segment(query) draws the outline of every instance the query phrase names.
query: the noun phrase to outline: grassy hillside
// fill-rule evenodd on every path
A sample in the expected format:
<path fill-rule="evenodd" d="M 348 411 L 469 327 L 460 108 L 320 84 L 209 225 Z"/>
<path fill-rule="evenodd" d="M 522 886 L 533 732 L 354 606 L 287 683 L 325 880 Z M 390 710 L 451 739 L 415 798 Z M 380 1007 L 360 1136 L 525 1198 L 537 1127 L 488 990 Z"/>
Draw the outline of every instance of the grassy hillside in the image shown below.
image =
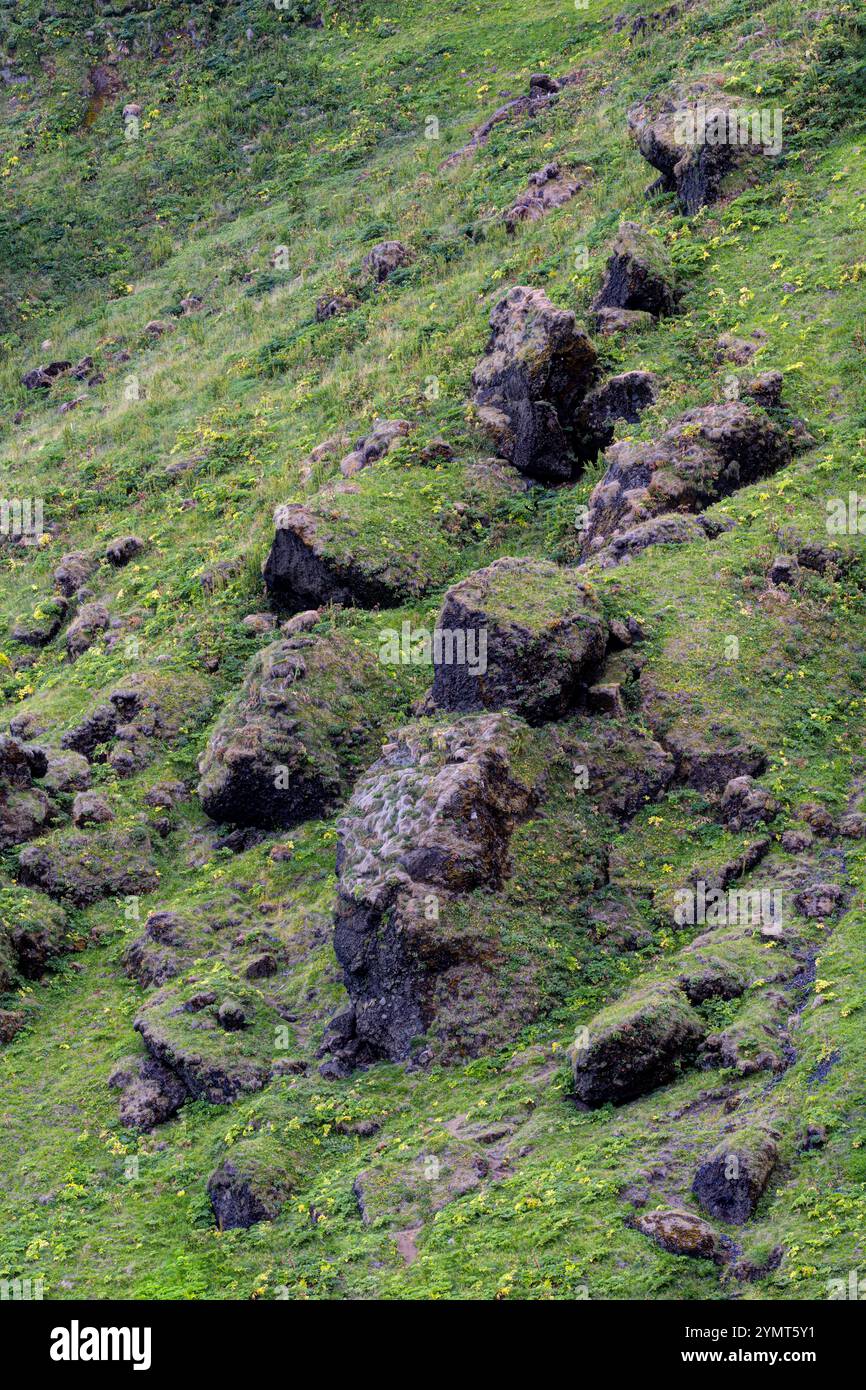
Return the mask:
<path fill-rule="evenodd" d="M 754 940 L 746 993 L 700 1005 L 708 1029 L 735 1032 L 740 1059 L 785 1042 L 776 1064 L 739 1068 L 722 1055 L 621 1106 L 577 1107 L 567 1053 L 577 1031 L 645 985 L 675 978 L 697 929 L 674 922 L 671 891 L 744 855 L 756 833 L 724 825 L 701 788 L 674 782 L 627 818 L 603 817 L 573 796 L 567 767 L 602 722 L 573 710 L 524 755 L 548 767 L 543 801 L 513 831 L 505 880 L 475 888 L 454 904 L 447 929 L 493 953 L 490 993 L 442 1002 L 429 1066 L 380 1061 L 336 1079 L 319 1073 L 322 1034 L 347 997 L 333 946 L 337 825 L 347 786 L 321 818 L 245 836 L 210 821 L 196 796 L 197 762 L 256 654 L 280 634 L 243 618 L 269 610 L 262 576 L 279 504 L 318 505 L 343 553 L 400 582 L 397 606 L 325 606 L 312 632 L 374 663 L 384 629 L 433 626 L 448 587 L 501 556 L 531 556 L 569 566 L 581 561 L 575 517 L 606 469 L 600 457 L 564 486 L 491 483 L 492 446 L 469 402 L 493 307 L 513 284 L 536 287 L 588 325 L 603 373 L 655 372 L 659 397 L 617 440 L 652 442 L 684 411 L 729 399 L 732 379 L 781 370 L 786 408 L 812 436 L 782 469 L 710 508 L 729 528 L 710 541 L 651 547 L 629 565 L 580 571 L 606 618 L 640 623 L 643 696 L 624 715 L 635 735 L 647 733 L 655 691 L 669 731 L 710 744 L 756 743 L 767 757 L 760 780 L 779 804 L 767 857 L 743 883 L 786 886 L 802 861 L 780 839 L 815 801 L 838 822 L 864 794 L 865 570 L 860 533 L 827 534 L 828 501 L 863 489 L 866 8 L 851 0 L 808 13 L 794 0 L 684 0 L 632 32 L 636 0 L 481 4 L 310 3 L 52 7 L 25 0 L 0 12 L 0 175 L 0 497 L 43 500 L 44 528 L 31 546 L 0 535 L 0 727 L 53 750 L 117 689 L 138 688 L 157 724 L 136 734 L 131 767 L 99 736 L 89 776 L 114 821 L 72 829 L 73 786 L 59 789 L 37 834 L 0 850 L 0 924 L 41 923 L 60 901 L 63 949 L 37 979 L 0 960 L 0 1006 L 24 1020 L 0 1055 L 0 1279 L 42 1278 L 48 1298 L 816 1298 L 862 1263 L 866 1211 L 865 838 L 815 839 L 815 872 L 845 885 L 839 913 L 797 917 L 789 941 Z M 690 217 L 670 193 L 644 194 L 654 175 L 628 128 L 634 103 L 695 78 L 715 79 L 737 102 L 784 111 L 784 152 Z M 144 1008 L 178 1048 L 204 1045 L 183 1008 L 204 987 L 241 1002 L 251 1021 L 229 1064 L 262 1069 L 263 1083 L 222 1105 L 198 1096 L 149 1132 L 122 1126 L 109 1076 L 122 1059 L 146 1055 L 133 1021 Z M 749 1223 L 719 1227 L 735 1257 L 723 1263 L 665 1252 L 631 1224 L 633 1212 L 668 1206 L 697 1212 L 691 1178 L 734 1114 L 777 1133 L 778 1163 Z M 589 314 L 618 228 L 637 220 L 669 253 L 681 292 L 679 310 L 635 335 L 597 336 Z M 329 673 L 324 699 L 346 719 L 359 703 L 374 745 L 411 719 L 432 680 L 429 665 L 384 666 L 359 697 Z M 96 640 L 71 661 L 64 624 L 41 646 L 19 636 L 51 615 L 57 565 L 72 551 L 91 558 L 84 599 L 107 610 Z M 227 1157 L 266 1173 L 279 1197 L 273 1219 L 221 1231 L 207 1195 L 208 1175 Z M 194 923 L 163 1009 L 122 961 L 157 908 Z M 575 197 L 510 235 L 501 219 L 536 171 L 552 160 L 583 174 Z M 410 423 L 389 453 L 336 492 L 345 445 L 309 463 L 322 440 L 366 436 L 377 417 Z M 466 159 L 444 162 L 536 73 L 580 75 L 534 115 L 502 120 Z M 766 580 L 774 556 L 833 542 L 840 562 L 784 588 Z M 588 905 L 604 887 L 634 903 L 634 935 L 605 937 Z M 21 375 L 42 363 L 90 358 L 84 377 L 27 390 Z M 412 259 L 377 286 L 362 261 L 383 240 L 400 240 Z M 275 952 L 277 975 L 247 978 L 232 946 L 238 933 L 246 950 Z M 27 885 L 19 859 L 37 845 L 51 858 L 53 881 Z M 757 335 L 747 369 L 720 358 L 718 338 Z M 143 546 L 123 568 L 104 558 L 109 543 L 134 533 Z M 349 310 L 318 322 L 316 301 L 346 295 Z M 449 1046 L 466 1017 L 478 1047 Z M 89 872 L 106 888 L 82 896 L 74 884 Z M 371 760 L 354 744 L 351 784 Z M 168 808 L 152 792 L 182 782 Z"/>

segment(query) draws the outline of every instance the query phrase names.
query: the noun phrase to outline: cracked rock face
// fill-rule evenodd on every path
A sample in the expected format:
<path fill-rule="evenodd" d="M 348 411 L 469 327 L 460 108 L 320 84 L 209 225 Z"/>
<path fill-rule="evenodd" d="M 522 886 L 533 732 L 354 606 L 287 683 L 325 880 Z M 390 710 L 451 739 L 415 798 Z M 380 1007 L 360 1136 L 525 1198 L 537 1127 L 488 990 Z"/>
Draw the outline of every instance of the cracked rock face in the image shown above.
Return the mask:
<path fill-rule="evenodd" d="M 339 827 L 338 869 L 339 885 L 334 944 L 353 1009 L 333 1022 L 330 1043 L 338 1068 L 380 1059 L 405 1060 L 431 1021 L 430 996 L 437 975 L 460 958 L 461 943 L 441 930 L 438 904 L 481 885 L 496 887 L 507 872 L 509 839 L 516 821 L 528 813 L 533 800 L 531 777 L 514 769 L 527 729 L 507 714 L 463 718 L 448 726 L 420 722 L 401 729 L 379 760 L 359 782 Z"/>
<path fill-rule="evenodd" d="M 469 576 L 448 591 L 436 626 L 443 635 L 440 661 L 436 662 L 431 702 L 438 708 L 457 711 L 508 709 L 535 724 L 562 715 L 576 699 L 582 684 L 604 657 L 608 629 L 598 603 L 571 572 L 549 562 L 527 559 L 503 558 Z M 459 659 L 461 641 L 465 659 Z"/>
<path fill-rule="evenodd" d="M 574 414 L 596 377 L 597 353 L 586 332 L 577 326 L 573 312 L 556 308 L 542 291 L 517 285 L 495 306 L 490 317 L 492 333 L 485 354 L 472 373 L 473 395 L 479 418 L 496 443 L 497 451 L 523 474 L 546 481 L 561 481 L 572 477 L 576 464 L 572 429 Z"/>
<path fill-rule="evenodd" d="M 658 440 L 648 445 L 623 441 L 610 447 L 605 456 L 607 470 L 591 495 L 583 545 L 587 557 L 609 545 L 615 537 L 621 536 L 662 513 L 695 513 L 744 486 L 769 475 L 790 461 L 790 447 L 783 432 L 765 415 L 740 401 L 695 408 L 684 413 Z"/>
<path fill-rule="evenodd" d="M 199 795 L 205 812 L 215 820 L 246 826 L 288 827 L 323 811 L 345 790 L 349 774 L 366 753 L 371 759 L 374 724 L 368 714 L 371 690 L 376 692 L 385 679 L 382 667 L 340 635 L 316 636 L 301 634 L 271 644 L 252 659 L 239 697 L 223 713 L 200 761 Z"/>

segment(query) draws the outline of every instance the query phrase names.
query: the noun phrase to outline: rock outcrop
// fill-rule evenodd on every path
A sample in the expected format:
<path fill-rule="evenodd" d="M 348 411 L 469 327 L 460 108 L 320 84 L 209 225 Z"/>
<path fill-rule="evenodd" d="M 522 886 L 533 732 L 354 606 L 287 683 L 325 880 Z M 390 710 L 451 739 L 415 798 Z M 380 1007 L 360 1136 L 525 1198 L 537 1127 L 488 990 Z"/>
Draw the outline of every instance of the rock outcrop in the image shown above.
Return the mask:
<path fill-rule="evenodd" d="M 383 756 L 358 783 L 338 830 L 338 892 L 334 944 L 352 1007 L 333 1021 L 325 1042 L 335 1059 L 325 1067 L 336 1074 L 380 1058 L 405 1061 L 432 1021 L 431 1000 L 436 978 L 472 947 L 443 931 L 439 910 L 446 900 L 478 887 L 495 888 L 508 870 L 508 845 L 514 825 L 532 806 L 535 775 L 521 765 L 521 750 L 529 731 L 510 715 L 467 716 L 449 725 L 423 721 L 403 727 L 386 747 Z"/>
<path fill-rule="evenodd" d="M 608 631 L 598 603 L 573 572 L 541 560 L 504 558 L 470 575 L 448 591 L 437 624 L 441 648 L 434 656 L 433 706 L 449 711 L 510 710 L 532 723 L 559 717 L 574 703 L 604 656 Z"/>
<path fill-rule="evenodd" d="M 673 313 L 677 304 L 677 291 L 672 264 L 660 238 L 651 234 L 633 221 L 621 224 L 608 262 L 603 282 L 591 306 L 597 314 L 606 309 L 648 313 L 656 318 Z"/>
<path fill-rule="evenodd" d="M 773 1136 L 759 1127 L 734 1134 L 728 1139 L 722 1141 L 697 1170 L 691 1190 L 708 1215 L 741 1226 L 751 1217 L 778 1160 L 778 1148 Z"/>
<path fill-rule="evenodd" d="M 586 1105 L 594 1107 L 610 1102 L 617 1104 L 632 1100 L 674 1079 L 681 1065 L 693 1058 L 705 1034 L 705 1026 L 680 989 L 672 984 L 661 984 L 636 991 L 601 1012 L 578 1037 L 570 1052 L 576 1096 Z"/>
<path fill-rule="evenodd" d="M 769 475 L 790 461 L 790 448 L 784 433 L 761 411 L 739 401 L 694 408 L 681 415 L 656 442 L 647 445 L 624 441 L 610 446 L 605 456 L 607 470 L 590 497 L 588 521 L 583 534 L 583 554 L 588 557 L 658 515 L 671 512 L 695 513 L 748 484 Z"/>
<path fill-rule="evenodd" d="M 529 175 L 527 188 L 504 215 L 503 219 L 507 232 L 513 234 L 520 223 L 537 221 L 551 211 L 571 200 L 583 185 L 582 180 L 564 171 L 558 162 L 552 162 Z"/>
<path fill-rule="evenodd" d="M 372 710 L 388 685 L 385 668 L 337 633 L 324 636 L 298 635 L 278 641 L 258 652 L 251 661 L 240 694 L 223 713 L 200 761 L 199 795 L 205 812 L 218 821 L 269 828 L 290 826 L 331 809 L 365 761 L 372 761 L 378 726 Z"/>
<path fill-rule="evenodd" d="M 574 474 L 580 452 L 573 434 L 575 413 L 597 377 L 597 353 L 586 332 L 577 325 L 573 312 L 555 307 L 541 290 L 516 285 L 494 308 L 490 317 L 492 333 L 485 352 L 472 374 L 473 396 L 478 418 L 495 442 L 499 454 L 527 476 L 550 482 L 567 480 Z"/>

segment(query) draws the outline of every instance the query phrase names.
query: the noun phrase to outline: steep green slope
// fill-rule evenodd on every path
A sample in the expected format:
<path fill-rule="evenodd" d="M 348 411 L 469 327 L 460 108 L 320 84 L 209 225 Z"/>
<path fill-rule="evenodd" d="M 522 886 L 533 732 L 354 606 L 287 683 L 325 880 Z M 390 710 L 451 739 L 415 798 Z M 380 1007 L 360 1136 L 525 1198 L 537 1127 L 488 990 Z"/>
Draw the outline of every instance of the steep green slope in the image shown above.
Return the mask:
<path fill-rule="evenodd" d="M 62 16 L 28 0 L 1 15 L 9 78 L 1 88 L 2 498 L 42 500 L 44 523 L 36 545 L 0 536 L 0 720 L 34 745 L 87 747 L 92 788 L 111 803 L 112 823 L 72 826 L 74 779 L 50 789 L 48 820 L 0 850 L 1 944 L 62 906 L 66 916 L 44 973 L 0 952 L 0 1006 L 14 1036 L 0 1052 L 0 1278 L 43 1278 L 47 1297 L 821 1298 L 862 1259 L 866 1077 L 863 1043 L 864 839 L 826 835 L 793 852 L 780 839 L 815 801 L 835 820 L 858 811 L 863 787 L 864 561 L 857 522 L 827 535 L 832 502 L 864 488 L 864 7 L 846 2 L 808 16 L 799 3 L 683 2 L 632 30 L 638 6 L 624 3 L 379 6 L 309 5 L 64 6 Z M 599 458 L 566 485 L 519 487 L 468 404 L 494 306 L 512 285 L 532 285 L 588 325 L 603 374 L 655 372 L 657 401 L 615 437 L 646 445 L 688 409 L 723 402 L 760 371 L 784 373 L 782 429 L 799 416 L 812 438 L 783 467 L 712 506 L 717 538 L 648 549 L 629 565 L 580 571 L 608 621 L 636 619 L 646 638 L 607 665 L 626 705 L 611 727 L 678 746 L 759 746 L 778 813 L 768 826 L 732 828 L 695 778 L 657 786 L 623 815 L 573 796 L 571 765 L 607 766 L 602 715 L 578 711 L 526 738 L 515 758 L 521 785 L 543 788 L 510 828 L 508 872 L 448 902 L 440 936 L 476 972 L 447 986 L 418 1067 L 382 1059 L 342 1077 L 319 1073 L 326 1024 L 348 1002 L 333 943 L 338 815 L 330 801 L 299 823 L 251 834 L 209 822 L 196 796 L 197 762 L 274 627 L 242 619 L 269 609 L 262 573 L 278 504 L 316 509 L 332 529 L 331 555 L 392 587 L 378 606 L 324 607 L 311 633 L 374 662 L 386 631 L 433 627 L 448 586 L 505 555 L 574 564 L 584 558 L 576 521 L 606 467 Z M 717 873 L 769 836 L 745 887 L 801 886 L 798 872 L 841 884 L 837 911 L 794 914 L 787 938 L 721 942 L 722 966 L 745 972 L 746 992 L 697 1004 L 702 1025 L 729 1045 L 626 1104 L 577 1108 L 567 1050 L 583 1028 L 615 1027 L 637 992 L 678 980 L 696 928 L 674 920 L 674 889 Z M 784 114 L 784 148 L 691 217 L 670 193 L 643 194 L 654 175 L 629 133 L 628 110 L 652 94 L 697 78 L 717 79 L 735 100 Z M 743 1227 L 716 1222 L 726 1258 L 692 1258 L 662 1250 L 632 1223 L 657 1206 L 697 1211 L 693 1173 L 742 1114 L 742 1130 L 774 1131 L 779 1159 L 754 1215 Z M 678 278 L 680 310 L 634 334 L 596 335 L 590 312 L 618 226 L 637 220 L 666 248 Z M 204 1086 L 150 1133 L 122 1125 L 109 1075 L 127 1058 L 145 1059 L 140 1016 L 175 1060 L 204 1055 L 233 1099 Z M 429 664 L 387 666 L 359 699 L 326 673 L 311 694 L 363 730 L 340 766 L 351 785 L 432 684 Z M 223 1160 L 265 1175 L 274 1218 L 220 1231 L 206 1186 Z M 501 216 L 551 160 L 580 175 L 575 197 L 510 234 Z M 465 159 L 444 161 L 536 74 L 579 74 L 552 102 L 500 121 Z M 175 913 L 169 977 L 129 973 L 129 949 L 155 911 Z M 42 646 L 20 634 L 51 619 L 60 557 L 83 553 L 86 591 Z M 338 461 L 380 418 L 410 422 L 389 452 L 343 486 Z M 837 558 L 776 585 L 766 578 L 775 556 L 833 543 Z M 362 259 L 385 240 L 404 242 L 412 258 L 377 286 Z M 27 390 L 21 375 L 40 364 L 90 358 L 82 376 Z M 66 636 L 85 604 L 105 605 L 92 643 L 71 661 Z M 109 543 L 134 533 L 143 546 L 122 568 L 105 558 Z M 247 1013 L 242 1032 L 212 1025 L 226 1000 Z M 725 333 L 756 349 L 740 367 L 717 347 Z M 628 903 L 628 930 L 605 929 L 607 900 Z M 338 295 L 349 310 L 319 322 L 315 305 Z M 107 702 L 115 725 L 81 726 Z M 247 973 L 266 954 L 276 973 Z M 311 459 L 324 439 L 348 440 Z"/>

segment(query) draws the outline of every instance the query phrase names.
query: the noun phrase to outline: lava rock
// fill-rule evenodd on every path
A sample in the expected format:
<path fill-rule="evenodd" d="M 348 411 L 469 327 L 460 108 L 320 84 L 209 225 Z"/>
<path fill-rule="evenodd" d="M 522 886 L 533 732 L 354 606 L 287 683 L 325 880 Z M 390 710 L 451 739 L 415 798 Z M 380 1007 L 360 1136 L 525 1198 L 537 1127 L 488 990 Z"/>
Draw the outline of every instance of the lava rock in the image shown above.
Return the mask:
<path fill-rule="evenodd" d="M 577 326 L 573 312 L 556 308 L 540 290 L 517 285 L 494 308 L 490 317 L 492 333 L 485 354 L 472 374 L 473 398 L 480 421 L 493 438 L 500 455 L 527 476 L 550 482 L 570 479 L 576 468 L 573 432 L 573 415 L 597 377 L 597 354 L 587 334 Z"/>
<path fill-rule="evenodd" d="M 736 1135 L 729 1140 L 724 1140 L 698 1168 L 692 1184 L 692 1191 L 703 1209 L 712 1217 L 741 1226 L 753 1215 L 758 1202 L 765 1189 L 779 1156 L 775 1139 L 769 1133 L 757 1129 Z"/>
<path fill-rule="evenodd" d="M 582 683 L 604 657 L 608 630 L 599 605 L 572 572 L 545 561 L 505 557 L 467 577 L 448 591 L 436 627 L 443 649 L 434 655 L 433 705 L 453 711 L 509 709 L 535 724 L 562 715 L 575 700 Z"/>

